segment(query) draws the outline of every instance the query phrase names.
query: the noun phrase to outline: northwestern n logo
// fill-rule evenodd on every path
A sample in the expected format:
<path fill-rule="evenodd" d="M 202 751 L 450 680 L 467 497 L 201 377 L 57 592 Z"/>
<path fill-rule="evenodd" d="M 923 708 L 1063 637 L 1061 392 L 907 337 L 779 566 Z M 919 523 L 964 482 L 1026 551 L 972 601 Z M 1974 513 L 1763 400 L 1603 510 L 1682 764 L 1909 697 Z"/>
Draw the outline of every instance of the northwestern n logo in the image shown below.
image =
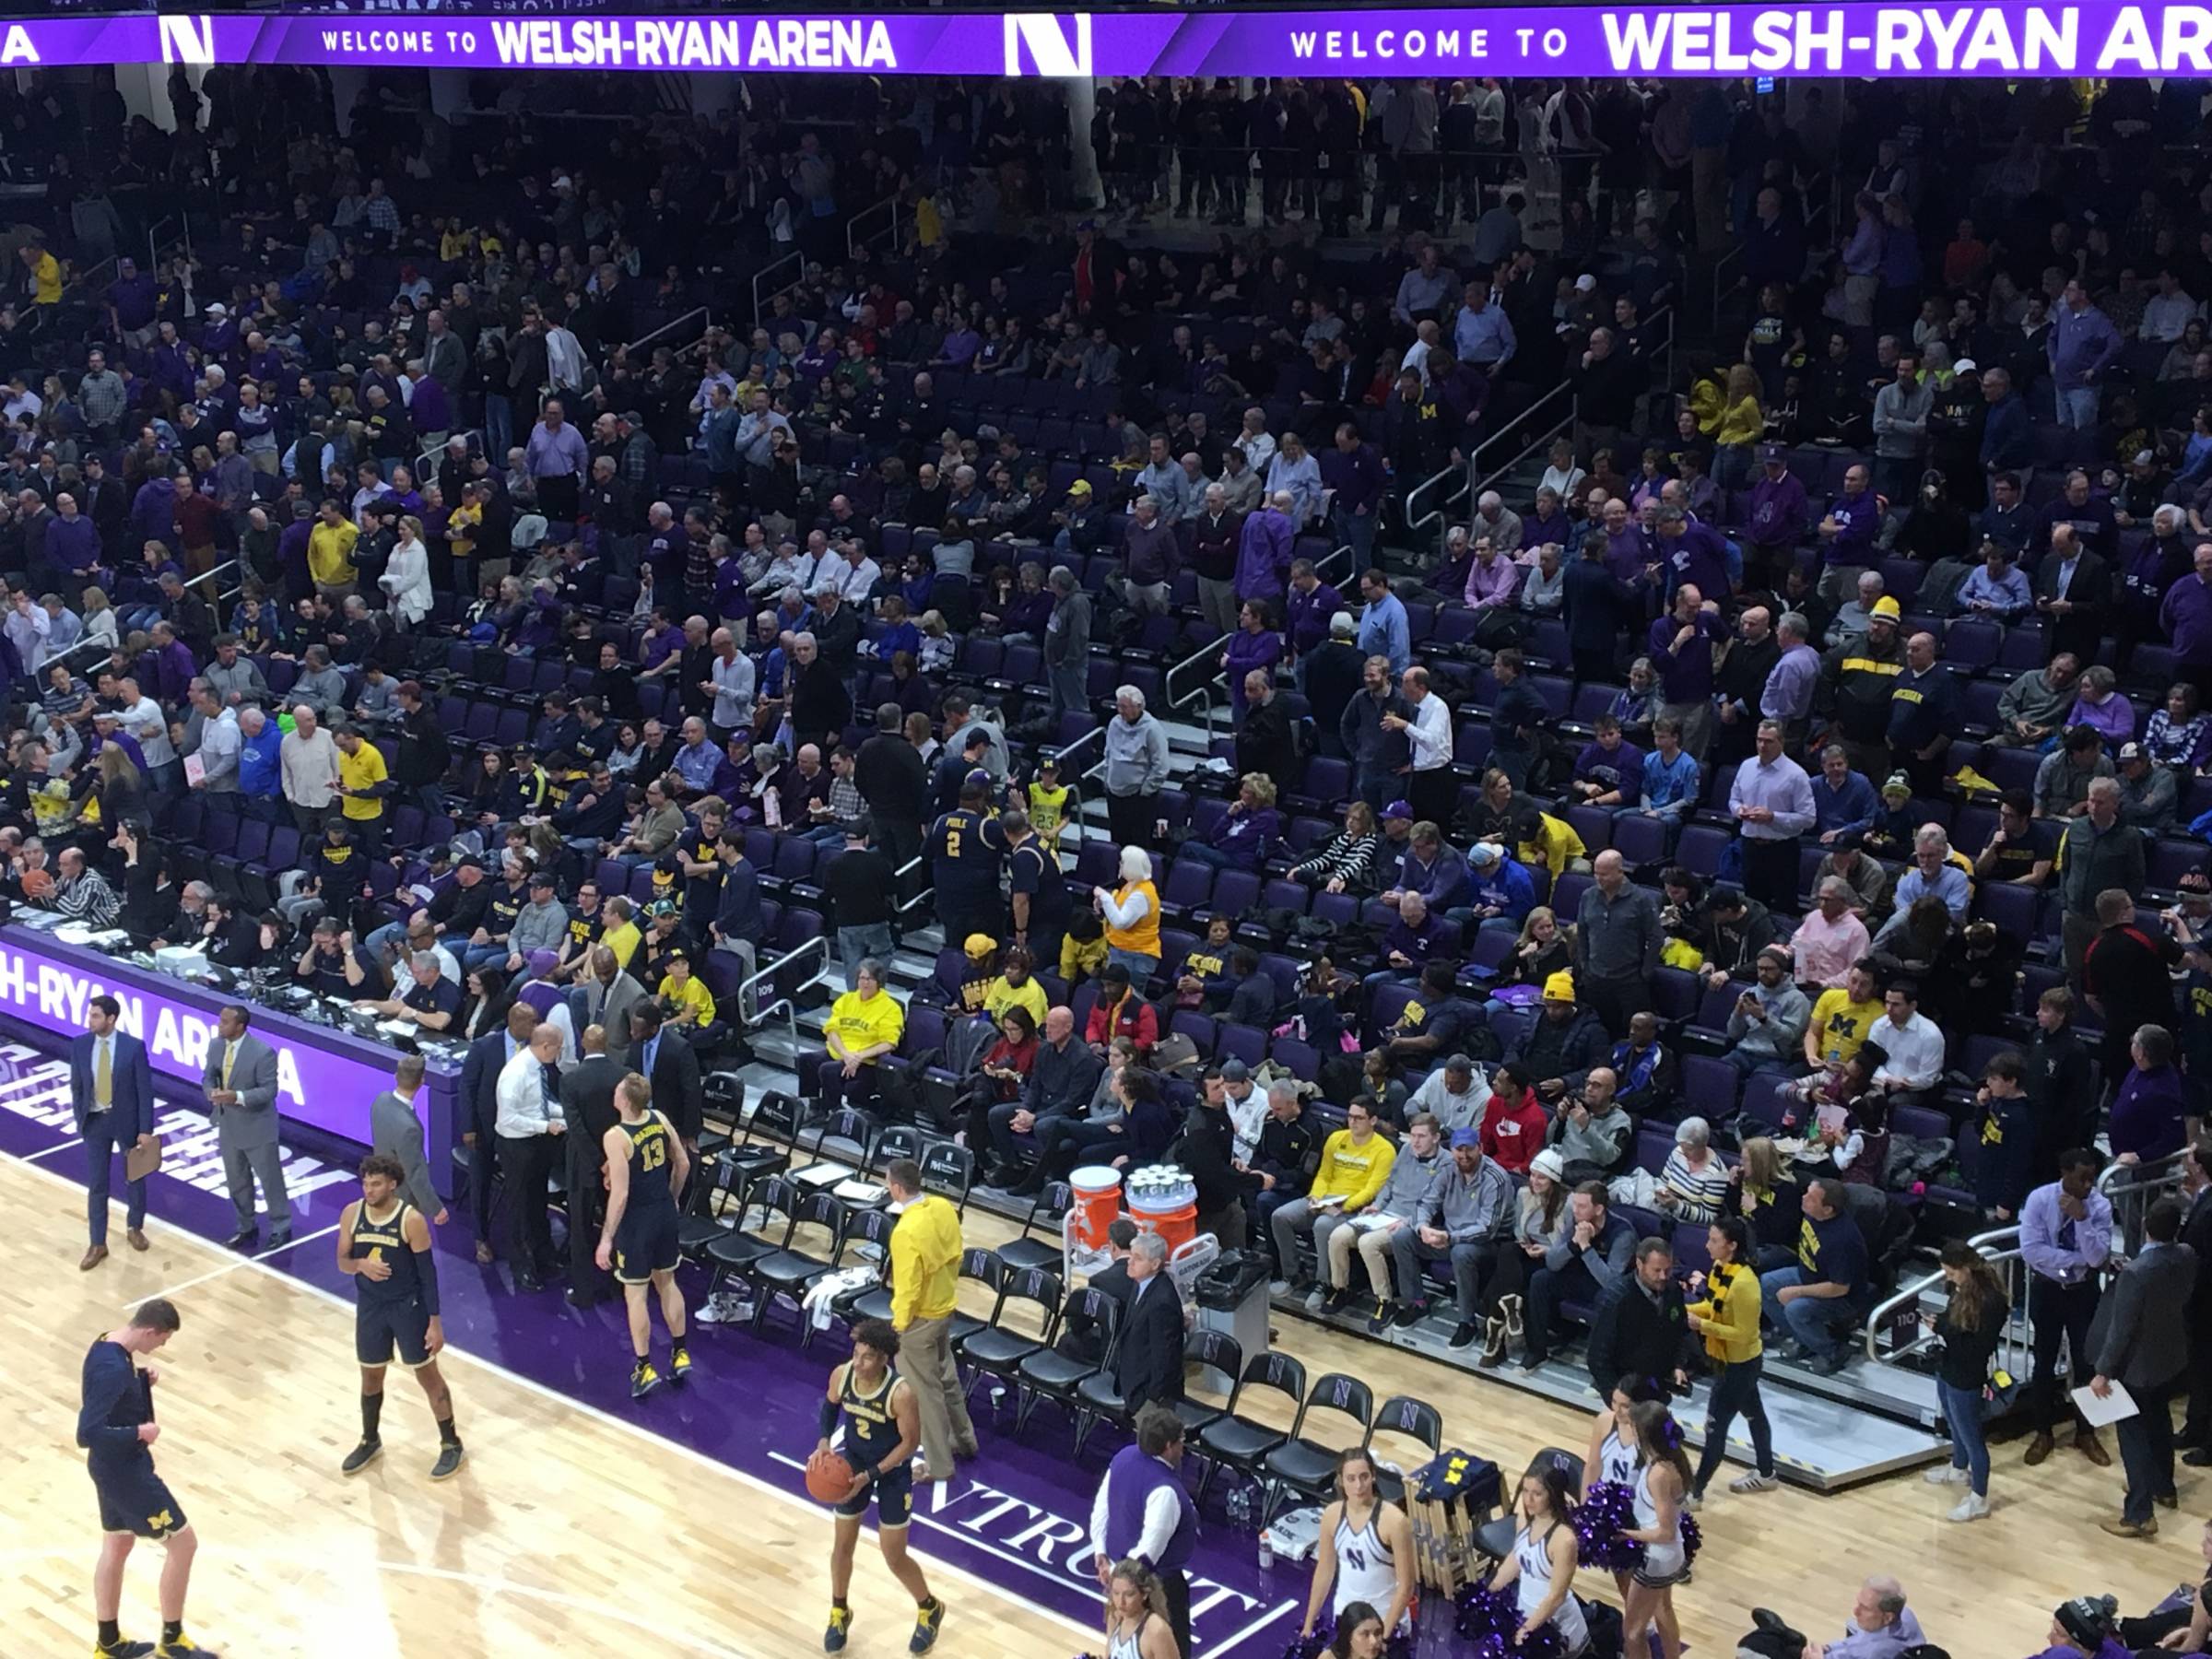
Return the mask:
<path fill-rule="evenodd" d="M 215 63 L 214 34 L 211 17 L 206 16 L 161 15 L 158 19 L 164 64 L 208 66 Z"/>
<path fill-rule="evenodd" d="M 1092 19 L 1088 14 L 1010 13 L 1004 16 L 1005 74 L 1010 77 L 1027 75 L 1063 78 L 1088 76 L 1092 74 Z"/>

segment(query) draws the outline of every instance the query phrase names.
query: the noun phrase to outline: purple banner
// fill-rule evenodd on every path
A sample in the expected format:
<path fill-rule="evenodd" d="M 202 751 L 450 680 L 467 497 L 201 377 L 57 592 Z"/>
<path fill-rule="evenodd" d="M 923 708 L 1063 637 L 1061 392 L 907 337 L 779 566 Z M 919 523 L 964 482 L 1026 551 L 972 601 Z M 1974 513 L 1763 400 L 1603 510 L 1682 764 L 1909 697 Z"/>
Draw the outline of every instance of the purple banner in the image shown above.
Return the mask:
<path fill-rule="evenodd" d="M 104 994 L 117 997 L 123 1029 L 145 1041 L 155 1070 L 197 1088 L 203 1077 L 210 1044 L 216 1040 L 216 1014 L 229 998 L 61 945 L 33 930 L 17 927 L 0 940 L 0 1013 L 35 1027 L 73 1037 L 86 1030 L 85 1015 L 90 997 Z M 278 1062 L 277 1110 L 281 1117 L 366 1147 L 371 1145 L 371 1105 L 376 1094 L 391 1087 L 390 1069 L 299 1040 L 275 1017 L 255 1017 L 254 1030 L 276 1052 Z"/>
<path fill-rule="evenodd" d="M 2212 76 L 2212 7 L 2177 6 L 1672 6 L 1253 12 L 757 15 L 535 17 L 425 14 L 250 17 L 193 15 L 23 21 L 0 25 L 0 67 L 107 63 L 265 64 L 536 69 L 749 71 L 954 76 Z"/>

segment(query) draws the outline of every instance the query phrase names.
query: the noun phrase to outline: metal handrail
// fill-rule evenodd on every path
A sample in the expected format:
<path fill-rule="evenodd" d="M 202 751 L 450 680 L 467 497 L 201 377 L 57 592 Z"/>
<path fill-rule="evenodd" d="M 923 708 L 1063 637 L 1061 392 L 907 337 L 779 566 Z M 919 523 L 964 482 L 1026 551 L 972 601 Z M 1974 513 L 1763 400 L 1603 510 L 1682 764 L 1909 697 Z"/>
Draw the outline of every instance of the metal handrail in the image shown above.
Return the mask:
<path fill-rule="evenodd" d="M 650 346 L 662 335 L 668 334 L 697 318 L 702 325 L 693 338 L 700 337 L 712 326 L 710 307 L 700 305 L 680 315 L 636 340 L 629 343 L 625 349 L 633 353 Z"/>
<path fill-rule="evenodd" d="M 1895 1312 L 1943 1282 L 1941 1269 L 1903 1285 L 1870 1310 L 1862 1334 L 1864 1349 L 1870 1361 L 1894 1364 L 1926 1348 L 1935 1337 L 1925 1330 L 1884 1353 L 1877 1347 L 1877 1338 Z M 1970 1241 L 1998 1273 L 2004 1284 L 2005 1324 L 1998 1350 L 2001 1368 L 2017 1374 L 2027 1338 L 2011 1312 L 2017 1301 L 2014 1293 L 2014 1265 L 2021 1260 L 2018 1227 L 1982 1236 L 1991 1240 L 2004 1238 L 2015 1241 L 2009 1248 L 1993 1251 L 1977 1241 Z"/>
<path fill-rule="evenodd" d="M 894 914 L 903 923 L 910 913 L 919 909 L 925 901 L 934 900 L 934 887 L 924 887 L 910 898 L 895 902 Z M 925 861 L 925 855 L 919 854 L 894 871 L 894 891 L 903 886 L 905 878 L 911 874 L 922 870 Z"/>
<path fill-rule="evenodd" d="M 2106 1196 L 2112 1207 L 2115 1230 L 2122 1250 L 2132 1255 L 2142 1241 L 2144 1219 L 2151 1204 L 2161 1195 L 2180 1189 L 2185 1179 L 2186 1148 L 2148 1162 L 2124 1163 L 2115 1161 L 2105 1168 L 2097 1178 L 2096 1190 Z"/>
<path fill-rule="evenodd" d="M 863 251 L 880 240 L 888 239 L 895 244 L 897 239 L 899 197 L 894 194 L 857 211 L 847 223 L 848 257 L 855 261 L 862 257 Z M 864 236 L 859 231 L 860 223 L 878 214 L 884 215 L 885 223 L 882 229 Z"/>
<path fill-rule="evenodd" d="M 1547 428 L 1507 460 L 1498 465 L 1488 474 L 1471 482 L 1469 493 L 1470 506 L 1479 501 L 1481 494 L 1505 477 L 1530 456 L 1546 447 L 1564 431 L 1571 431 L 1579 417 L 1579 395 L 1571 398 L 1568 413 Z"/>
<path fill-rule="evenodd" d="M 416 459 L 414 466 L 414 478 L 418 488 L 426 479 L 435 481 L 436 470 L 443 452 L 443 445 L 437 448 L 425 449 Z M 446 438 L 447 444 L 454 435 L 474 441 L 473 447 L 480 450 L 484 434 L 481 428 L 471 428 L 456 431 L 449 431 Z"/>
<path fill-rule="evenodd" d="M 799 287 L 804 273 L 804 253 L 795 249 L 791 253 L 764 265 L 755 273 L 751 283 L 754 324 L 759 324 L 764 316 L 767 303 L 772 299 Z M 786 266 L 796 265 L 803 275 L 777 288 L 764 291 L 763 283 L 772 274 Z"/>
<path fill-rule="evenodd" d="M 818 935 L 807 939 L 773 963 L 741 980 L 733 994 L 736 1001 L 736 1024 L 750 1031 L 779 1017 L 784 1018 L 791 1039 L 794 1062 L 797 1051 L 796 1011 L 793 997 L 828 979 L 829 941 L 826 935 Z M 805 980 L 764 1006 L 757 1006 L 747 1015 L 747 994 L 815 950 L 823 958 L 820 966 Z"/>
<path fill-rule="evenodd" d="M 1161 690 L 1171 714 L 1180 713 L 1203 701 L 1205 733 L 1209 746 L 1212 739 L 1216 706 L 1213 688 L 1221 677 L 1218 669 L 1178 700 L 1172 693 L 1172 679 L 1177 673 L 1204 662 L 1215 662 L 1232 636 L 1225 634 L 1199 652 L 1171 667 L 1162 677 Z"/>

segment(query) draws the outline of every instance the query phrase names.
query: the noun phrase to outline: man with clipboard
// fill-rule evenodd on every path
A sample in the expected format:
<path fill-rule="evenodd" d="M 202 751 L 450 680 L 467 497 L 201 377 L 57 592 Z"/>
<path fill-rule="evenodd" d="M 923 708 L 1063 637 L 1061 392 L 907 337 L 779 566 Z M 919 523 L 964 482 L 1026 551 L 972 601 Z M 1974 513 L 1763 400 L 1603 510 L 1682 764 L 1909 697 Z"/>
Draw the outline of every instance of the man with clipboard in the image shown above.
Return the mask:
<path fill-rule="evenodd" d="M 70 1085 L 76 1128 L 87 1156 L 89 1242 L 79 1269 L 88 1271 L 106 1259 L 112 1161 L 118 1149 L 124 1153 L 127 1199 L 127 1241 L 139 1252 L 149 1248 L 144 1230 L 147 1203 L 147 1177 L 159 1165 L 160 1144 L 154 1132 L 154 1101 L 149 1061 L 142 1040 L 119 1030 L 120 1003 L 111 995 L 91 998 L 87 1016 L 88 1031 L 73 1040 L 70 1056 Z"/>

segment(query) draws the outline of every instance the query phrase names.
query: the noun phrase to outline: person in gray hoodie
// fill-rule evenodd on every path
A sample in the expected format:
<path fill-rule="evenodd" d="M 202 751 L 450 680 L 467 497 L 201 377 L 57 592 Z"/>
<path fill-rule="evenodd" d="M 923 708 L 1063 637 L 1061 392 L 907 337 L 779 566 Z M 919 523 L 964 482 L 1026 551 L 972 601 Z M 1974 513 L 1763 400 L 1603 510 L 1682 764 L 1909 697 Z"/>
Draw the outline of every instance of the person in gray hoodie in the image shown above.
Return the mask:
<path fill-rule="evenodd" d="M 1111 837 L 1119 846 L 1150 848 L 1158 813 L 1158 795 L 1169 774 L 1169 745 L 1164 728 L 1147 710 L 1143 691 L 1127 684 L 1116 689 L 1116 714 L 1104 727 L 1104 763 Z"/>
<path fill-rule="evenodd" d="M 1392 1240 L 1398 1231 L 1415 1229 L 1430 1191 L 1448 1164 L 1441 1151 L 1441 1126 L 1432 1113 L 1412 1115 L 1403 1142 L 1376 1198 L 1347 1226 L 1336 1229 L 1329 1238 L 1330 1281 L 1349 1288 L 1349 1256 L 1355 1243 L 1375 1298 L 1368 1329 L 1378 1334 L 1391 1324 L 1394 1310 Z"/>
<path fill-rule="evenodd" d="M 1457 1349 L 1470 1346 L 1481 1330 L 1479 1309 L 1483 1285 L 1495 1265 L 1499 1245 L 1512 1218 L 1516 1194 L 1511 1175 L 1481 1152 L 1479 1129 L 1467 1125 L 1451 1133 L 1449 1159 L 1431 1184 L 1412 1226 L 1394 1230 L 1390 1235 L 1400 1294 L 1391 1321 L 1402 1327 L 1415 1324 L 1428 1312 L 1428 1288 L 1424 1269 L 1427 1263 L 1448 1261 L 1452 1269 L 1457 1321 L 1450 1344 Z"/>
<path fill-rule="evenodd" d="M 565 940 L 569 914 L 557 897 L 556 875 L 548 868 L 536 870 L 528 880 L 529 902 L 520 911 L 509 932 L 509 972 L 520 971 L 535 951 L 547 950 L 558 955 Z"/>

